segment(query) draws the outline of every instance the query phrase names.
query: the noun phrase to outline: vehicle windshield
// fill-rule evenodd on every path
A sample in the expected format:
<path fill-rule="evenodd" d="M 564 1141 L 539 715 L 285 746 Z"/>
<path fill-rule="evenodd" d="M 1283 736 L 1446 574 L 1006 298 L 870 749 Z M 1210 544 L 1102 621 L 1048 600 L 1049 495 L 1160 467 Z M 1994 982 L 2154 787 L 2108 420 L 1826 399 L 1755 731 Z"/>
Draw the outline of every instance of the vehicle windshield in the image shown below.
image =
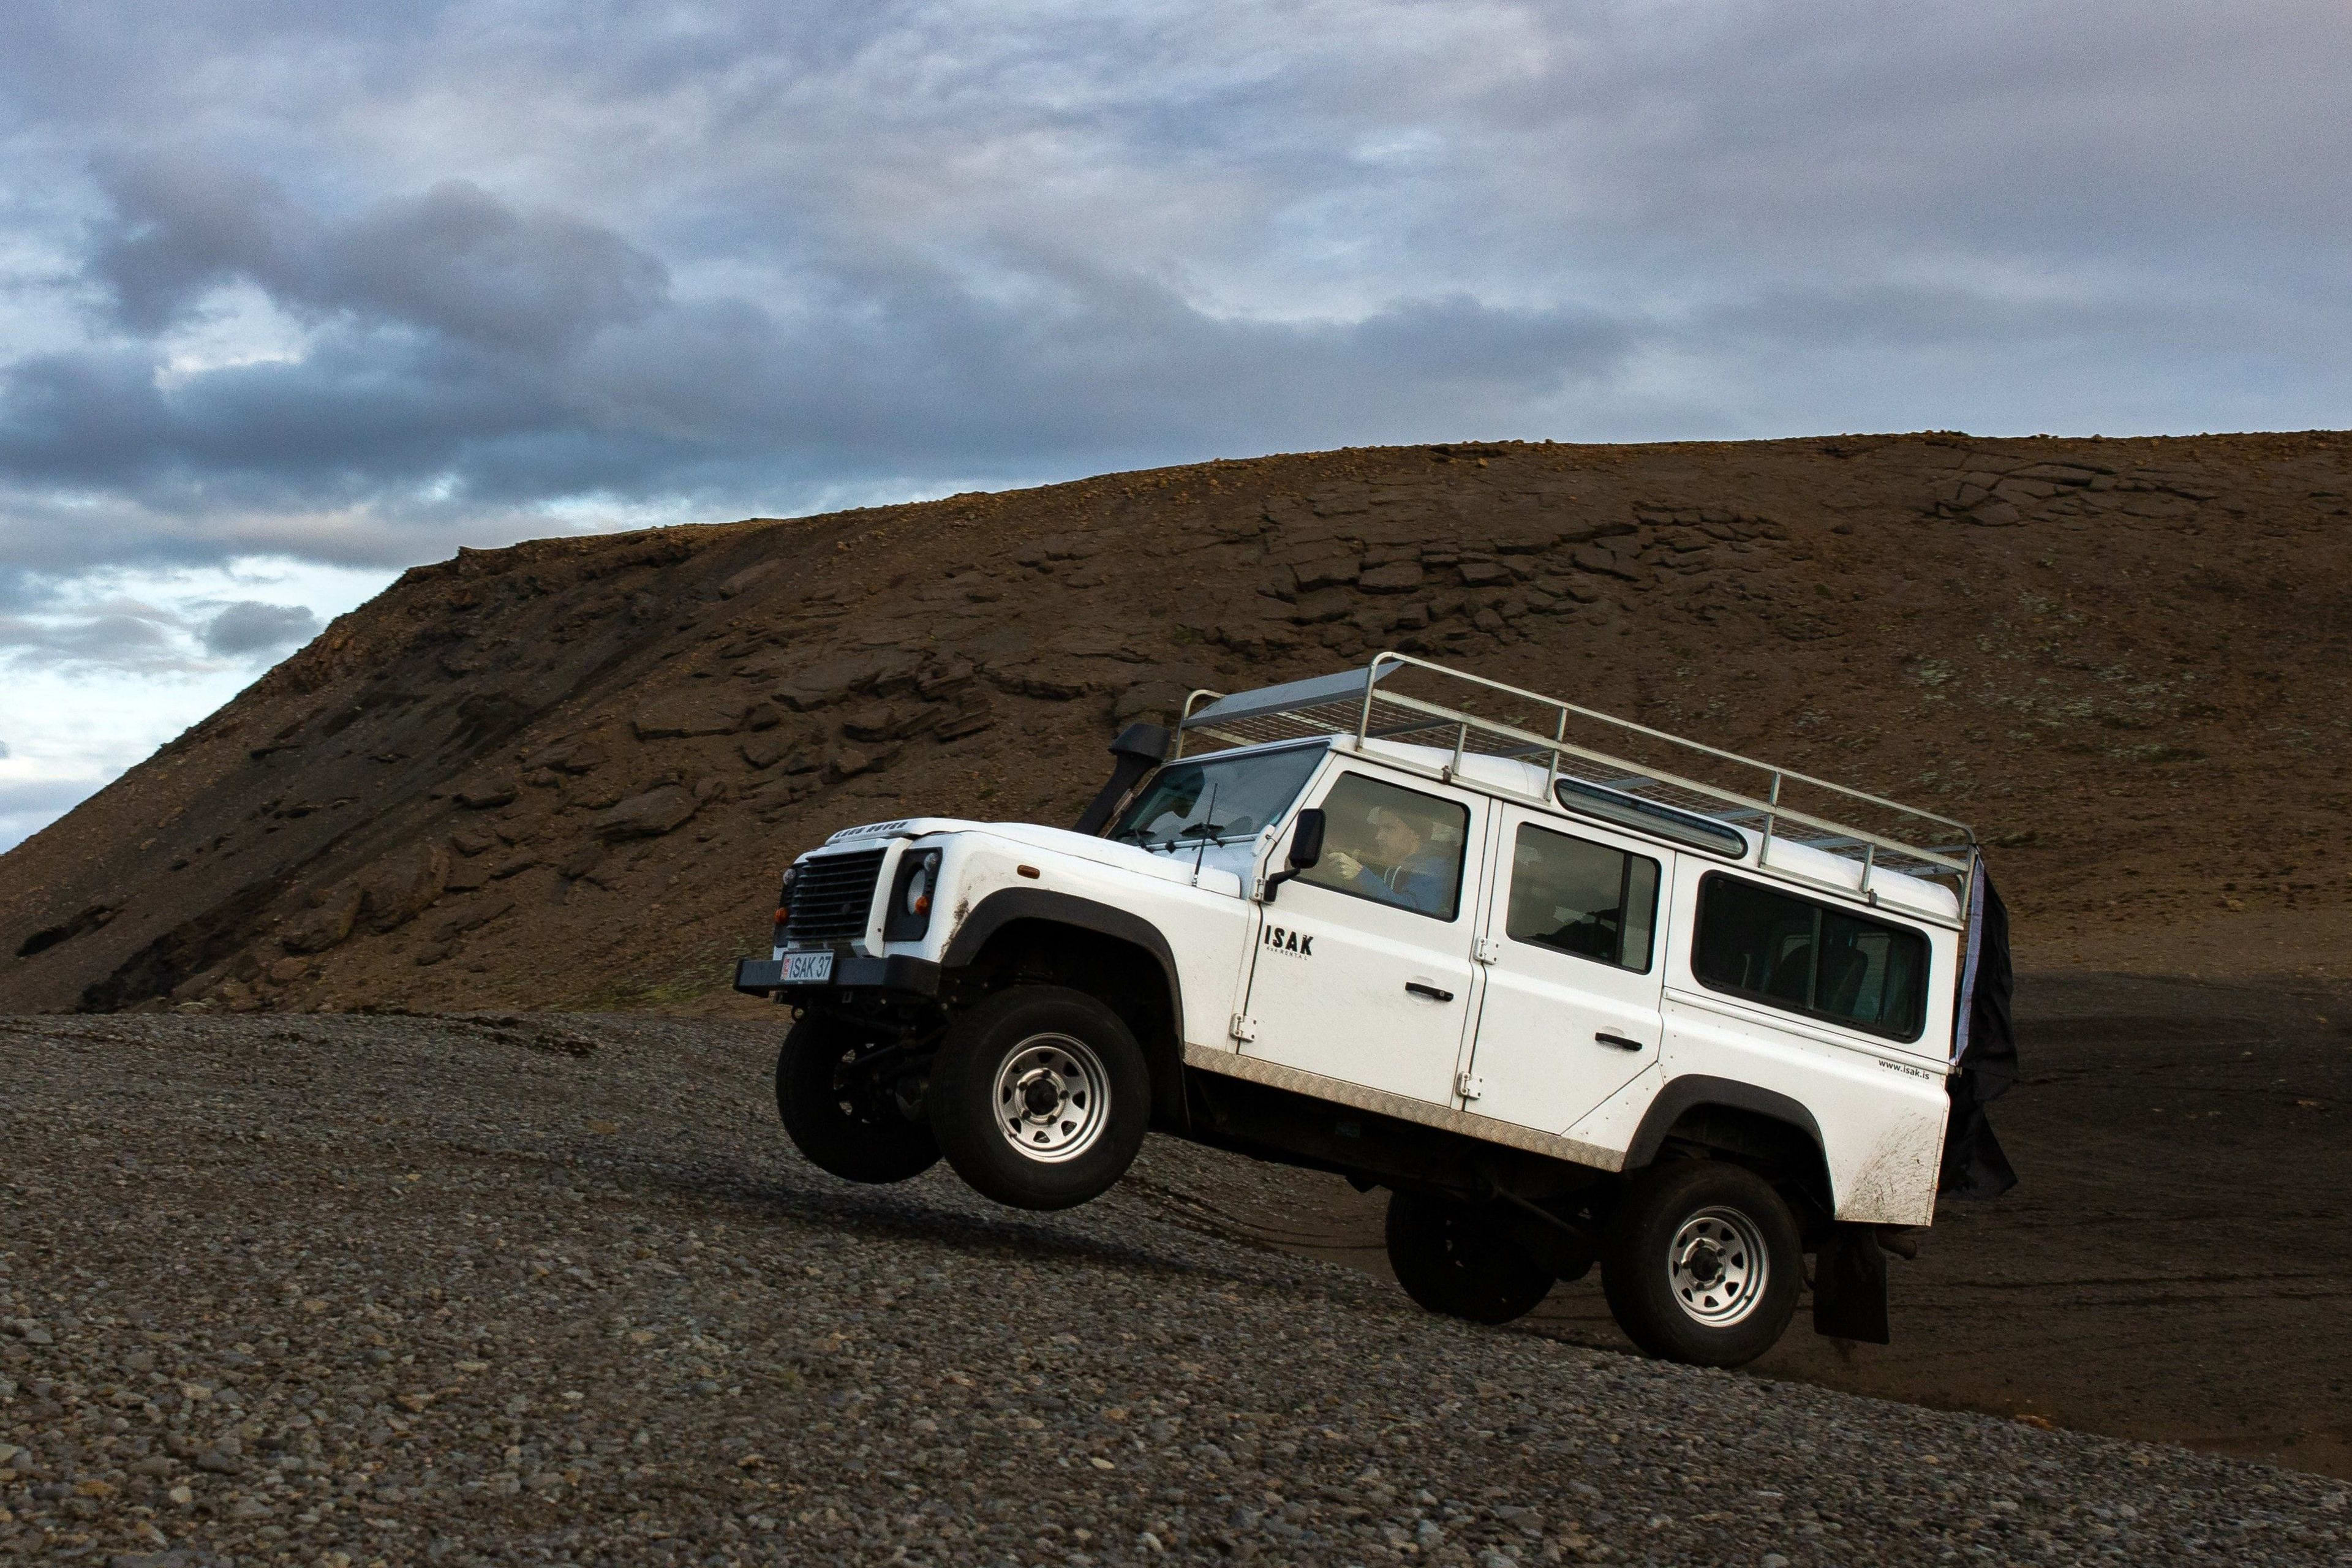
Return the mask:
<path fill-rule="evenodd" d="M 1111 837 L 1154 850 L 1206 839 L 1227 840 L 1253 836 L 1281 818 L 1323 756 L 1325 748 L 1320 744 L 1296 746 L 1275 752 L 1182 762 L 1164 767 L 1121 818 Z"/>

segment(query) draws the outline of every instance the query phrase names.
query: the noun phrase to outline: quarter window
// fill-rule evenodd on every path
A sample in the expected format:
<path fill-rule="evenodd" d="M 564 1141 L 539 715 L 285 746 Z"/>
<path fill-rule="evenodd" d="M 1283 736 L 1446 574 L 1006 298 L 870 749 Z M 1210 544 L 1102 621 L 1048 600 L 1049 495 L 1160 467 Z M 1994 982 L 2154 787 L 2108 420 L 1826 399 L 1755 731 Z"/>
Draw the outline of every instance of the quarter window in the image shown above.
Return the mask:
<path fill-rule="evenodd" d="M 1639 972 L 1649 970 L 1660 872 L 1659 861 L 1523 823 L 1517 831 L 1506 930 L 1512 940 Z"/>
<path fill-rule="evenodd" d="M 1927 941 L 1915 930 L 1864 918 L 1737 878 L 1710 874 L 1702 883 L 1692 965 L 1697 980 L 1709 987 L 1901 1040 L 1916 1039 L 1923 1028 L 1928 953 Z"/>
<path fill-rule="evenodd" d="M 1450 921 L 1456 918 L 1467 836 L 1468 810 L 1462 805 L 1349 773 L 1332 784 L 1322 804 L 1327 820 L 1325 850 L 1318 865 L 1300 875 L 1301 881 Z"/>

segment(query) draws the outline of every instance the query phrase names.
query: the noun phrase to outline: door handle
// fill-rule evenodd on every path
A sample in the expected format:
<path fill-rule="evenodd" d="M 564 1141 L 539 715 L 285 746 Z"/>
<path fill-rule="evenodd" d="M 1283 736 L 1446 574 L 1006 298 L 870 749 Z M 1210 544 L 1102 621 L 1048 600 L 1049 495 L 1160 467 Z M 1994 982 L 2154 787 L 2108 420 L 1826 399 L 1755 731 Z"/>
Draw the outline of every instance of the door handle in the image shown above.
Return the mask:
<path fill-rule="evenodd" d="M 1597 1042 L 1631 1051 L 1643 1051 L 1649 1048 L 1643 1042 L 1605 1032 L 1597 1032 L 1594 1037 Z"/>
<path fill-rule="evenodd" d="M 1404 987 L 1406 991 L 1441 1003 L 1453 1001 L 1455 993 L 1417 981 L 1408 981 Z"/>

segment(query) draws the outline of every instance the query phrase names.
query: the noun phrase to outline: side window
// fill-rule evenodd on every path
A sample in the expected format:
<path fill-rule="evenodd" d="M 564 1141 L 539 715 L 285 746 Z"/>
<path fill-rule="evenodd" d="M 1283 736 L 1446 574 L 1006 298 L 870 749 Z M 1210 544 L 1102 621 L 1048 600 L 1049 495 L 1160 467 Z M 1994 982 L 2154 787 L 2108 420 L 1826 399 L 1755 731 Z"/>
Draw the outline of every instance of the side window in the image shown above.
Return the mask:
<path fill-rule="evenodd" d="M 1457 915 L 1467 836 L 1468 812 L 1465 805 L 1349 773 L 1333 785 L 1321 803 L 1327 817 L 1326 847 L 1319 864 L 1301 876 L 1301 881 L 1450 921 Z"/>
<path fill-rule="evenodd" d="M 1506 928 L 1509 938 L 1641 973 L 1649 970 L 1660 872 L 1660 862 L 1525 823 L 1517 830 Z"/>
<path fill-rule="evenodd" d="M 1710 874 L 1702 884 L 1693 956 L 1694 973 L 1706 985 L 1904 1040 L 1916 1039 L 1924 1023 L 1928 944 L 1916 930 L 1870 920 L 1737 878 Z"/>

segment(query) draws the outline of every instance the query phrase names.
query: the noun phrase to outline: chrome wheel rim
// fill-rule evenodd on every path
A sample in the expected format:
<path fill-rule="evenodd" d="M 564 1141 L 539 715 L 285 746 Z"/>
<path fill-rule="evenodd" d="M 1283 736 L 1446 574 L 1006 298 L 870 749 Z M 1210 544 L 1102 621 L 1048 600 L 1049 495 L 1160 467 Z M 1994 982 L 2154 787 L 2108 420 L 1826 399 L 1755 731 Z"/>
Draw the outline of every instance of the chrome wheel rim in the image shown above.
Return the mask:
<path fill-rule="evenodd" d="M 1094 1049 L 1082 1040 L 1061 1033 L 1043 1033 L 1023 1039 L 1006 1054 L 996 1075 L 992 1100 L 998 1131 L 1024 1158 L 1047 1163 L 1063 1163 L 1082 1155 L 1097 1142 L 1108 1123 L 1110 1096 L 1107 1071 Z"/>
<path fill-rule="evenodd" d="M 1677 1304 L 1692 1321 L 1708 1328 L 1725 1329 L 1746 1320 L 1759 1304 L 1769 1280 L 1769 1264 L 1760 1230 L 1748 1215 L 1734 1208 L 1712 1206 L 1690 1214 L 1675 1233 L 1667 1262 L 1671 1289 Z"/>

